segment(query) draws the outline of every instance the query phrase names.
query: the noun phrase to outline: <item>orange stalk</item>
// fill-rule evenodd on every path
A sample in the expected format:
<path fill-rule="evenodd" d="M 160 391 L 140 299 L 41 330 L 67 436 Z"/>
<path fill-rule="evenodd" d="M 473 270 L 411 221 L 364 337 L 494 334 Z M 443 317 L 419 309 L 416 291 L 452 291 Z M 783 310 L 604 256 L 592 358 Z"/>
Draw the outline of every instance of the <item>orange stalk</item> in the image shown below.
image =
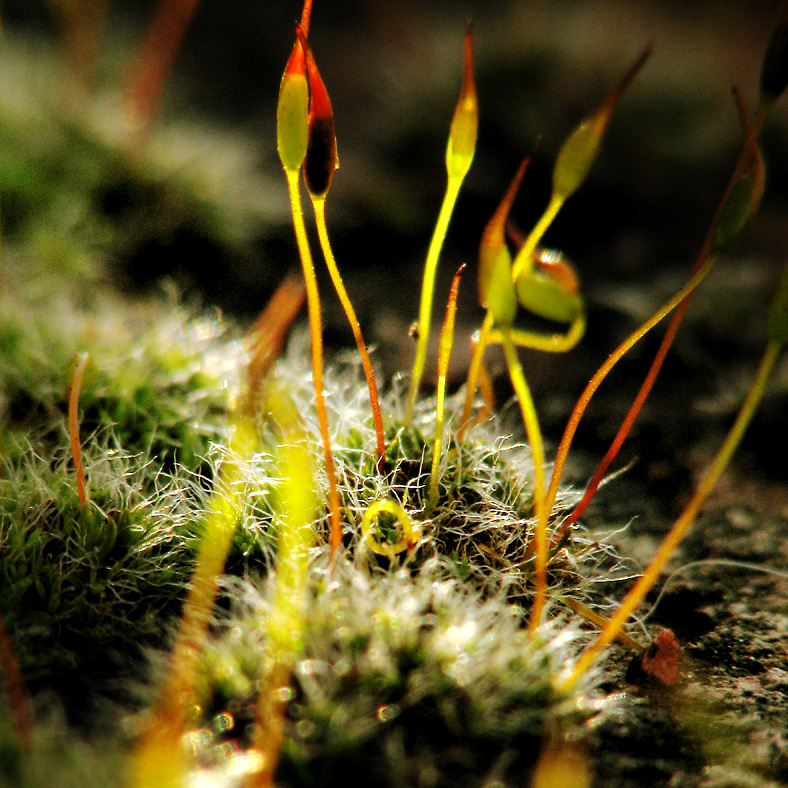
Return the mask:
<path fill-rule="evenodd" d="M 646 321 L 612 352 L 593 376 L 580 396 L 571 414 L 557 451 L 552 475 L 546 498 L 548 509 L 552 509 L 571 444 L 580 421 L 590 401 L 598 388 L 612 369 L 631 348 L 646 334 L 682 303 L 687 296 L 697 287 L 715 262 L 717 258 L 709 258 L 699 270 L 678 293 L 650 318 Z M 663 343 L 669 338 L 667 334 Z"/>
<path fill-rule="evenodd" d="M 716 262 L 722 250 L 718 244 L 723 237 L 725 247 L 737 237 L 737 232 L 730 233 L 730 239 L 722 234 L 723 219 L 728 219 L 726 212 L 734 190 L 750 169 L 761 170 L 757 141 L 769 108 L 761 106 L 752 125 L 746 129 L 746 139 L 728 184 L 717 208 L 704 242 L 695 262 L 687 285 L 679 292 L 681 299 L 676 303 L 676 296 L 618 347 L 591 380 L 578 401 L 572 413 L 557 451 L 553 474 L 547 496 L 549 505 L 553 505 L 571 442 L 579 422 L 591 398 L 602 381 L 621 357 L 660 320 L 675 308 L 675 312 L 671 320 L 650 368 L 628 412 L 611 445 L 596 470 L 583 497 L 556 534 L 557 539 L 581 516 L 597 489 L 607 469 L 628 435 L 659 373 L 686 311 L 691 296 L 697 286 Z M 757 208 L 757 201 L 752 208 L 753 215 Z M 756 175 L 763 177 L 762 170 Z"/>
<path fill-rule="evenodd" d="M 253 417 L 255 404 L 262 381 L 273 363 L 281 353 L 287 332 L 303 303 L 305 295 L 305 287 L 302 279 L 291 275 L 281 283 L 253 325 L 247 341 L 250 353 L 250 358 L 247 373 L 247 392 L 245 409 L 249 417 Z"/>
<path fill-rule="evenodd" d="M 772 340 L 768 344 L 755 378 L 735 422 L 700 485 L 660 546 L 654 558 L 644 574 L 639 578 L 593 643 L 584 651 L 571 671 L 561 681 L 561 688 L 568 688 L 592 665 L 603 648 L 615 638 L 650 590 L 662 570 L 686 534 L 732 456 L 753 416 L 766 384 L 783 346 L 779 342 Z"/>
<path fill-rule="evenodd" d="M 386 443 L 378 390 L 373 368 L 355 311 L 345 288 L 335 261 L 328 236 L 325 218 L 325 199 L 313 198 L 313 202 L 319 239 L 329 273 L 352 330 L 362 364 L 368 388 L 377 445 L 377 459 L 376 466 L 379 473 L 384 472 Z"/>
<path fill-rule="evenodd" d="M 69 434 L 76 475 L 79 501 L 81 507 L 87 503 L 86 482 L 79 431 L 78 406 L 83 375 L 89 358 L 88 353 L 83 353 L 79 358 L 73 377 L 70 391 L 68 411 L 69 421 Z"/>
<path fill-rule="evenodd" d="M 64 53 L 68 60 L 69 74 L 74 99 L 80 101 L 85 99 L 91 84 L 106 25 L 109 0 L 73 0 L 69 2 L 51 3 L 58 15 L 59 32 Z"/>
<path fill-rule="evenodd" d="M 146 34 L 145 40 L 132 70 L 126 98 L 128 125 L 137 140 L 147 138 L 152 124 L 159 109 L 165 86 L 171 72 L 176 56 L 199 0 L 161 0 Z"/>
<path fill-rule="evenodd" d="M 453 344 L 458 291 L 461 277 L 465 265 L 458 269 L 453 278 L 444 321 L 439 341 L 438 376 L 436 396 L 436 423 L 430 479 L 429 492 L 429 500 L 431 504 L 435 504 L 438 496 L 438 483 L 440 456 L 443 440 L 443 434 L 446 381 L 451 351 Z"/>

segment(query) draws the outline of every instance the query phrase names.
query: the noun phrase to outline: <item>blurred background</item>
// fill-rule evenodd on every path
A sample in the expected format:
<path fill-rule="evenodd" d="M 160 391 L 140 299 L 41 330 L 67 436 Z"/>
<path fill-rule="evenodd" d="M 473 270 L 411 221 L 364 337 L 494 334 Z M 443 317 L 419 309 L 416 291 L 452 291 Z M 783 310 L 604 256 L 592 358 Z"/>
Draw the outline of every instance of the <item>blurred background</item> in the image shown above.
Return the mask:
<path fill-rule="evenodd" d="M 451 275 L 462 262 L 470 265 L 462 283 L 453 384 L 462 382 L 468 338 L 483 316 L 476 299 L 476 255 L 480 234 L 525 153 L 536 150 L 512 215 L 515 226 L 528 231 L 546 204 L 554 155 L 571 129 L 600 103 L 645 44 L 654 44 L 653 56 L 620 101 L 599 159 L 584 186 L 568 203 L 544 239 L 574 260 L 588 304 L 588 332 L 581 345 L 566 356 L 522 353 L 549 441 L 556 442 L 575 397 L 607 353 L 641 320 L 679 288 L 690 270 L 743 138 L 730 89 L 738 84 L 749 107 L 755 102 L 760 64 L 778 3 L 593 0 L 401 0 L 396 3 L 315 0 L 309 39 L 335 108 L 340 164 L 326 207 L 338 261 L 366 334 L 387 377 L 410 367 L 413 351 L 407 328 L 416 316 L 423 260 L 445 184 L 445 139 L 461 83 L 462 36 L 467 18 L 474 21 L 474 55 L 481 116 L 476 157 L 453 218 L 440 269 L 434 314 L 441 319 Z M 249 321 L 286 273 L 299 268 L 275 140 L 275 105 L 282 70 L 292 46 L 300 2 L 204 1 L 196 5 L 146 137 L 123 149 L 124 108 L 148 27 L 160 4 L 151 0 L 2 0 L 0 156 L 3 230 L 9 249 L 30 238 L 35 215 L 46 256 L 84 232 L 103 259 L 100 281 L 138 296 L 174 280 L 183 296 Z M 762 137 L 769 179 L 761 214 L 744 239 L 697 294 L 676 348 L 622 462 L 640 457 L 638 475 L 659 493 L 669 514 L 688 491 L 694 470 L 732 418 L 764 341 L 766 307 L 788 249 L 788 108 L 779 104 Z M 579 456 L 599 457 L 634 394 L 660 338 L 645 341 L 604 389 L 579 434 Z M 784 479 L 778 448 L 787 438 L 788 370 L 784 366 L 745 447 L 745 467 Z M 321 265 L 327 343 L 336 350 L 353 341 Z M 99 223 L 63 219 L 86 182 L 89 209 L 102 215 Z M 501 359 L 489 354 L 501 402 L 509 397 Z M 51 193 L 29 188 L 31 167 L 51 178 Z M 56 194 L 79 175 L 71 192 Z M 124 156 L 107 155 L 114 144 Z"/>

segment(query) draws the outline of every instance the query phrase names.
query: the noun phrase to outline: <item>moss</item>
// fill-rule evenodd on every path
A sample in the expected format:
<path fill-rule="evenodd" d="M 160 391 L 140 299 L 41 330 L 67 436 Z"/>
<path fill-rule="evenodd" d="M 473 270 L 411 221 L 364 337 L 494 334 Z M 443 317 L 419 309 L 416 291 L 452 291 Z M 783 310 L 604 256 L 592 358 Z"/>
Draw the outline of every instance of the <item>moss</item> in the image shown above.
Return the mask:
<path fill-rule="evenodd" d="M 414 576 L 406 571 L 371 575 L 348 563 L 337 568 L 328 586 L 317 574 L 308 604 L 302 654 L 286 692 L 289 699 L 286 715 L 287 738 L 277 773 L 277 784 L 295 786 L 340 784 L 351 768 L 364 768 L 369 780 L 383 786 L 416 784 L 433 772 L 438 785 L 477 785 L 492 772 L 505 784 L 523 774 L 535 761 L 545 729 L 562 724 L 576 724 L 588 715 L 576 704 L 588 686 L 562 697 L 552 688 L 551 679 L 567 659 L 578 633 L 560 620 L 534 639 L 521 628 L 520 612 L 500 594 L 485 599 L 457 581 L 445 579 L 445 568 L 434 562 Z M 234 729 L 221 740 L 243 745 L 255 698 L 252 691 L 267 654 L 264 632 L 254 622 L 265 621 L 269 587 L 231 581 L 228 587 L 234 601 L 209 649 L 204 672 L 201 730 L 210 730 L 211 720 L 222 711 L 231 715 Z M 223 751 L 210 735 L 203 756 L 215 766 Z"/>
<path fill-rule="evenodd" d="M 6 464 L 0 483 L 0 578 L 0 610 L 15 640 L 22 669 L 32 686 L 74 691 L 74 681 L 82 688 L 98 677 L 110 677 L 146 644 L 163 646 L 161 620 L 179 610 L 179 600 L 192 568 L 195 536 L 191 520 L 197 513 L 189 510 L 189 497 L 175 480 L 159 478 L 154 499 L 144 492 L 142 482 L 150 473 L 150 462 L 118 451 L 105 442 L 94 445 L 85 455 L 90 474 L 90 499 L 81 507 L 62 449 L 51 462 L 38 456 L 30 449 L 20 454 L 15 465 Z"/>

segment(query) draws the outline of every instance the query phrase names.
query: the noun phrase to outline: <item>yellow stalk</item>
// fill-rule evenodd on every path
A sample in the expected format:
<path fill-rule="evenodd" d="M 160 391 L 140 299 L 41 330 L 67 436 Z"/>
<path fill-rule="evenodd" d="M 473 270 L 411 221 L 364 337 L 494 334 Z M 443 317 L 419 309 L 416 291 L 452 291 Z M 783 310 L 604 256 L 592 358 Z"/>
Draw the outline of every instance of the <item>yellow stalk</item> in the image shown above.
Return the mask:
<path fill-rule="evenodd" d="M 609 624 L 610 620 L 578 600 L 569 597 L 559 596 L 558 600 L 577 614 L 600 629 Z M 641 654 L 645 651 L 645 647 L 625 632 L 621 630 L 615 637 L 620 643 L 636 653 Z"/>
<path fill-rule="evenodd" d="M 584 334 L 586 326 L 586 319 L 584 314 L 580 314 L 570 325 L 566 333 L 562 334 L 541 334 L 534 332 L 530 332 L 514 328 L 510 329 L 510 340 L 517 346 L 547 352 L 566 352 L 570 350 L 577 344 Z M 499 343 L 503 342 L 501 330 L 492 330 L 488 337 L 488 344 Z"/>
<path fill-rule="evenodd" d="M 270 391 L 266 399 L 267 406 L 284 430 L 278 452 L 278 473 L 282 481 L 277 493 L 277 508 L 280 513 L 275 586 L 274 595 L 266 627 L 271 662 L 267 673 L 261 681 L 256 712 L 256 727 L 252 745 L 261 755 L 262 768 L 248 777 L 247 788 L 262 788 L 273 785 L 273 779 L 284 735 L 286 702 L 280 691 L 289 684 L 293 665 L 301 648 L 301 636 L 304 626 L 304 610 L 308 573 L 308 555 L 315 539 L 313 525 L 317 504 L 306 436 L 298 426 L 293 404 L 282 392 Z"/>
<path fill-rule="evenodd" d="M 509 373 L 520 407 L 531 452 L 534 469 L 534 488 L 533 497 L 536 522 L 535 536 L 536 546 L 534 603 L 529 624 L 529 631 L 534 632 L 540 624 L 546 600 L 547 548 L 547 523 L 549 510 L 545 507 L 545 457 L 542 436 L 533 400 L 508 329 L 501 329 L 503 348 Z"/>
<path fill-rule="evenodd" d="M 341 541 L 340 501 L 335 468 L 331 447 L 323 384 L 323 352 L 320 301 L 316 278 L 302 211 L 299 188 L 299 170 L 287 167 L 285 173 L 287 178 L 291 208 L 298 248 L 303 270 L 307 294 L 307 301 L 310 327 L 313 380 L 316 402 L 316 408 L 323 446 L 328 486 L 328 503 L 330 522 L 330 542 L 332 557 L 335 555 Z"/>
<path fill-rule="evenodd" d="M 466 30 L 463 49 L 463 81 L 460 95 L 450 127 L 445 159 L 448 179 L 447 188 L 428 252 L 423 280 L 418 325 L 417 349 L 411 379 L 405 417 L 405 424 L 411 423 L 414 408 L 425 365 L 429 336 L 435 276 L 439 257 L 460 188 L 473 161 L 478 131 L 478 105 L 472 65 L 472 27 L 469 21 Z"/>
<path fill-rule="evenodd" d="M 152 725 L 142 738 L 131 759 L 128 785 L 134 788 L 181 788 L 188 766 L 181 742 L 195 680 L 197 663 L 203 648 L 215 596 L 241 509 L 243 469 L 242 461 L 253 453 L 256 440 L 255 428 L 250 420 L 240 417 L 232 428 L 229 453 L 220 470 L 201 541 L 195 569 L 184 606 L 167 676 L 155 707 Z"/>
<path fill-rule="evenodd" d="M 181 741 L 187 717 L 187 710 L 195 680 L 197 661 L 201 654 L 220 575 L 223 571 L 234 531 L 241 514 L 244 460 L 253 454 L 257 439 L 254 423 L 254 404 L 265 374 L 281 348 L 286 330 L 294 318 L 303 298 L 303 286 L 293 279 L 284 282 L 267 306 L 254 328 L 246 391 L 239 401 L 232 420 L 228 457 L 221 465 L 211 502 L 193 576 L 183 611 L 167 677 L 154 710 L 153 721 L 133 754 L 128 783 L 134 788 L 173 788 L 182 786 L 188 768 Z"/>
<path fill-rule="evenodd" d="M 568 690 L 594 663 L 602 649 L 616 637 L 654 584 L 660 573 L 684 537 L 730 460 L 754 414 L 783 345 L 772 339 L 768 343 L 752 385 L 737 417 L 722 446 L 692 498 L 665 538 L 650 565 L 626 596 L 597 638 L 582 654 L 570 672 L 559 680 L 559 690 Z"/>
<path fill-rule="evenodd" d="M 352 330 L 361 359 L 367 383 L 376 435 L 377 447 L 377 466 L 379 473 L 384 470 L 386 444 L 377 386 L 371 362 L 355 311 L 345 288 L 333 254 L 328 235 L 325 217 L 325 198 L 312 196 L 312 201 L 314 208 L 319 239 L 329 273 Z"/>
<path fill-rule="evenodd" d="M 408 425 L 412 420 L 413 412 L 425 366 L 429 337 L 436 271 L 438 262 L 455 204 L 463 181 L 463 177 L 450 177 L 428 251 L 423 279 L 418 322 L 418 334 L 416 355 L 412 372 L 404 422 Z"/>
<path fill-rule="evenodd" d="M 553 195 L 550 200 L 546 209 L 518 251 L 512 266 L 512 280 L 516 281 L 525 270 L 533 264 L 533 258 L 537 245 L 565 202 L 565 197 L 561 195 Z"/>

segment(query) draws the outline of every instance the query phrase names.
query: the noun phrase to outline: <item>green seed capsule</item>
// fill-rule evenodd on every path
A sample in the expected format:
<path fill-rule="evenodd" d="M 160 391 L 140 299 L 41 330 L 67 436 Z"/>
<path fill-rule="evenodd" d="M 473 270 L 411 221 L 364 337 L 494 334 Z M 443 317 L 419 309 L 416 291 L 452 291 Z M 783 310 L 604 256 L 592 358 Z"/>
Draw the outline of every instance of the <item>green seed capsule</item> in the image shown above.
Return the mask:
<path fill-rule="evenodd" d="M 756 145 L 751 164 L 734 185 L 721 211 L 712 233 L 712 252 L 718 254 L 725 252 L 734 246 L 748 226 L 758 210 L 764 190 L 765 180 L 765 172 L 760 152 Z"/>
<path fill-rule="evenodd" d="M 306 155 L 308 140 L 309 90 L 304 67 L 304 58 L 301 44 L 297 42 L 289 60 L 282 79 L 277 108 L 277 145 L 280 158 L 285 169 L 299 171 Z"/>

